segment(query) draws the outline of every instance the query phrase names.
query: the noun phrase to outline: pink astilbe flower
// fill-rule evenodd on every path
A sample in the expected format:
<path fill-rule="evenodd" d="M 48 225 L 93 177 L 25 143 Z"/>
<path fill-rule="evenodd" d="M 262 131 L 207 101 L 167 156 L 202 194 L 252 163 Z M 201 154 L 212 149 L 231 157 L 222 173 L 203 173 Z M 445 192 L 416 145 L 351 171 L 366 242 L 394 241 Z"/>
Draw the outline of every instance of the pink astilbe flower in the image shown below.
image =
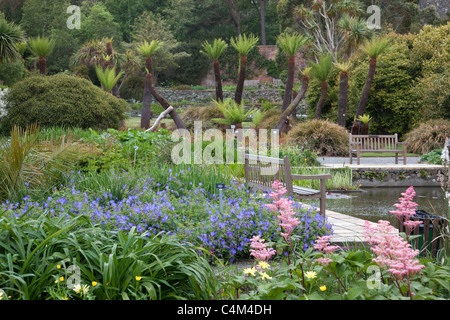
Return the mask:
<path fill-rule="evenodd" d="M 288 191 L 284 187 L 282 183 L 276 180 L 271 187 L 277 191 L 269 194 L 269 195 L 273 200 L 272 204 L 267 204 L 266 207 L 272 210 L 277 211 L 281 214 L 277 216 L 281 221 L 279 224 L 282 228 L 284 232 L 280 233 L 285 239 L 287 242 L 293 230 L 301 223 L 298 218 L 294 217 L 296 213 L 292 207 L 293 202 L 282 196 Z"/>
<path fill-rule="evenodd" d="M 250 255 L 255 257 L 256 260 L 261 261 L 268 261 L 272 256 L 276 254 L 276 251 L 272 248 L 267 248 L 267 244 L 264 243 L 266 239 L 263 239 L 259 236 L 255 236 L 250 239 L 251 245 L 250 243 L 250 247 L 254 249 L 252 249 L 248 250 L 250 251 Z"/>
<path fill-rule="evenodd" d="M 395 215 L 401 224 L 405 226 L 409 234 L 419 225 L 423 222 L 421 221 L 412 221 L 410 218 L 416 215 L 415 208 L 419 205 L 412 200 L 417 195 L 412 186 L 407 189 L 405 193 L 400 194 L 404 197 L 399 198 L 400 203 L 394 204 L 397 209 L 389 212 Z"/>
<path fill-rule="evenodd" d="M 325 236 L 319 237 L 317 239 L 315 244 L 314 245 L 314 249 L 316 249 L 325 254 L 325 257 L 318 258 L 313 261 L 315 261 L 322 265 L 323 267 L 327 267 L 332 261 L 330 257 L 330 255 L 336 251 L 339 247 L 340 246 L 334 246 L 330 245 L 329 241 L 331 237 L 332 236 L 326 235 Z"/>
<path fill-rule="evenodd" d="M 385 269 L 400 280 L 405 278 L 409 279 L 426 266 L 418 264 L 421 263 L 415 257 L 419 254 L 419 250 L 413 250 L 410 244 L 396 233 L 394 233 L 395 228 L 387 221 L 380 220 L 376 225 L 366 221 L 364 238 L 368 241 L 376 257 L 372 261 L 376 262 L 381 268 Z"/>

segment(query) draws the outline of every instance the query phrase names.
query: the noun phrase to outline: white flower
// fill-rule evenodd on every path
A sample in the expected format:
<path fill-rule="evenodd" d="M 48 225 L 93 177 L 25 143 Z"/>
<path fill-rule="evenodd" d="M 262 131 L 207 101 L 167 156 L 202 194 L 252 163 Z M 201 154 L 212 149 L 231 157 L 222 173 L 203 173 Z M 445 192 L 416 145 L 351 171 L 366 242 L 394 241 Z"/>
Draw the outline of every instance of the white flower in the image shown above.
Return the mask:
<path fill-rule="evenodd" d="M 449 152 L 447 147 L 444 147 L 442 151 L 441 158 L 443 162 L 448 162 L 446 163 L 450 162 Z"/>
<path fill-rule="evenodd" d="M 5 97 L 8 92 L 8 90 L 7 88 L 5 89 L 0 88 L 0 118 L 5 117 L 7 113 L 5 109 L 6 105 L 5 101 L 4 100 Z"/>

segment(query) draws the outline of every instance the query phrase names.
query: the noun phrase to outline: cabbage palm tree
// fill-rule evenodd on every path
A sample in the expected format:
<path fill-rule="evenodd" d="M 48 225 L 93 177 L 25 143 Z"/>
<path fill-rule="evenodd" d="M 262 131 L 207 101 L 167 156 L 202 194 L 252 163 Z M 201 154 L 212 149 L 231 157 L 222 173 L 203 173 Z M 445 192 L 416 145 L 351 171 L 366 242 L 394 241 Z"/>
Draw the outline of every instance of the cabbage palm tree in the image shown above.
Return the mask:
<path fill-rule="evenodd" d="M 235 38 L 231 38 L 231 45 L 238 51 L 240 60 L 239 67 L 239 74 L 237 83 L 236 88 L 234 100 L 237 104 L 241 104 L 242 98 L 247 65 L 247 56 L 249 53 L 255 46 L 260 39 L 252 34 L 248 37 L 244 34 L 239 36 Z"/>
<path fill-rule="evenodd" d="M 321 83 L 321 95 L 316 106 L 315 115 L 315 119 L 320 119 L 323 106 L 325 103 L 327 96 L 328 86 L 327 79 L 332 67 L 333 56 L 329 53 L 325 55 L 321 55 L 319 60 L 317 63 L 311 62 L 311 74 L 314 78 L 318 79 Z"/>
<path fill-rule="evenodd" d="M 104 70 L 101 66 L 97 66 L 95 69 L 98 78 L 104 90 L 111 93 L 112 90 L 117 83 L 121 76 L 122 76 L 123 72 L 116 74 L 116 68 L 114 67 L 106 67 Z"/>
<path fill-rule="evenodd" d="M 215 39 L 212 45 L 206 40 L 203 45 L 203 49 L 201 52 L 213 61 L 213 66 L 215 79 L 216 93 L 216 101 L 223 101 L 222 81 L 220 71 L 219 58 L 228 46 L 225 41 L 219 38 L 220 39 Z"/>
<path fill-rule="evenodd" d="M 290 34 L 284 33 L 277 37 L 277 42 L 279 46 L 288 57 L 288 72 L 285 90 L 284 95 L 282 108 L 282 112 L 286 110 L 290 104 L 292 100 L 292 91 L 294 82 L 295 62 L 295 57 L 298 52 L 303 45 L 307 42 L 307 38 L 297 33 Z"/>
<path fill-rule="evenodd" d="M 348 71 L 350 67 L 350 62 L 343 62 L 341 63 L 335 63 L 335 65 L 340 71 L 340 84 L 338 104 L 338 122 L 337 120 L 338 125 L 345 127 L 345 116 L 347 107 L 348 97 L 348 87 L 349 89 L 348 80 Z"/>
<path fill-rule="evenodd" d="M 147 129 L 150 127 L 150 122 L 153 116 L 151 108 L 152 100 L 152 94 L 150 90 L 149 81 L 153 81 L 153 70 L 152 55 L 161 47 L 162 43 L 161 41 L 153 40 L 149 43 L 146 40 L 138 44 L 137 49 L 138 54 L 142 56 L 145 60 L 145 67 L 147 71 L 144 87 L 141 116 L 141 123 L 139 127 Z"/>
<path fill-rule="evenodd" d="M 0 19 L 0 62 L 5 62 L 9 63 L 21 58 L 19 50 L 17 46 L 24 41 L 24 34 L 20 27 L 11 22 L 12 23 L 8 23 L 5 19 Z"/>
<path fill-rule="evenodd" d="M 389 40 L 385 38 L 373 38 L 371 41 L 367 40 L 363 46 L 362 51 L 370 58 L 368 74 L 366 80 L 366 81 L 358 107 L 356 115 L 356 119 L 364 114 L 364 111 L 368 101 L 369 95 L 376 69 L 377 62 L 377 58 L 388 50 L 389 46 Z"/>
<path fill-rule="evenodd" d="M 46 57 L 51 54 L 55 46 L 56 41 L 53 39 L 38 36 L 29 40 L 29 45 L 31 53 L 36 56 L 39 60 L 39 70 L 41 74 L 46 75 Z"/>

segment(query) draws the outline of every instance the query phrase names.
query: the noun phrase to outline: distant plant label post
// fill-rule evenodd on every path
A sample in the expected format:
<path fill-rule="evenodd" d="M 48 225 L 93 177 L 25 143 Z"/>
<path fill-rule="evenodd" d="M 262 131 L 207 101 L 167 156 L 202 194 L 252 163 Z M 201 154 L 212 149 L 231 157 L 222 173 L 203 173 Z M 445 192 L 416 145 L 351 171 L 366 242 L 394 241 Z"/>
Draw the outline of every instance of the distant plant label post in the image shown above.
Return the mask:
<path fill-rule="evenodd" d="M 67 20 L 67 28 L 71 30 L 76 29 L 80 29 L 81 27 L 81 12 L 80 7 L 75 5 L 72 5 L 67 8 L 67 14 L 71 14 Z"/>
<path fill-rule="evenodd" d="M 368 18 L 367 22 L 367 26 L 370 30 L 377 29 L 381 29 L 381 8 L 376 5 L 372 5 L 367 8 L 367 13 L 369 14 L 373 14 Z"/>

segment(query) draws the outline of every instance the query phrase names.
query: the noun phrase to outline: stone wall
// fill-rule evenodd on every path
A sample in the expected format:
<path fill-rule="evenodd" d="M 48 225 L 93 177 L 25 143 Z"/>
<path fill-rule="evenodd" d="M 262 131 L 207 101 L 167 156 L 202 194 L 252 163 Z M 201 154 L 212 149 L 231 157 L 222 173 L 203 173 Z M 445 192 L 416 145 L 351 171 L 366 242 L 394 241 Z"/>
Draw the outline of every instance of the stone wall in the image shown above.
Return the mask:
<path fill-rule="evenodd" d="M 439 173 L 438 169 L 421 168 L 401 169 L 381 169 L 352 169 L 353 179 L 353 184 L 362 187 L 391 187 L 428 186 L 432 187 L 440 186 L 438 179 Z"/>
<path fill-rule="evenodd" d="M 211 104 L 213 99 L 215 99 L 215 90 L 166 90 L 159 88 L 158 91 L 162 96 L 166 100 L 171 103 L 175 103 L 186 102 L 186 104 Z M 243 99 L 250 101 L 250 103 L 257 103 L 262 99 L 266 99 L 272 102 L 278 103 L 282 102 L 282 97 L 277 89 L 260 89 L 258 90 L 244 90 L 243 95 Z M 234 91 L 223 91 L 224 99 L 229 98 L 234 99 Z"/>

